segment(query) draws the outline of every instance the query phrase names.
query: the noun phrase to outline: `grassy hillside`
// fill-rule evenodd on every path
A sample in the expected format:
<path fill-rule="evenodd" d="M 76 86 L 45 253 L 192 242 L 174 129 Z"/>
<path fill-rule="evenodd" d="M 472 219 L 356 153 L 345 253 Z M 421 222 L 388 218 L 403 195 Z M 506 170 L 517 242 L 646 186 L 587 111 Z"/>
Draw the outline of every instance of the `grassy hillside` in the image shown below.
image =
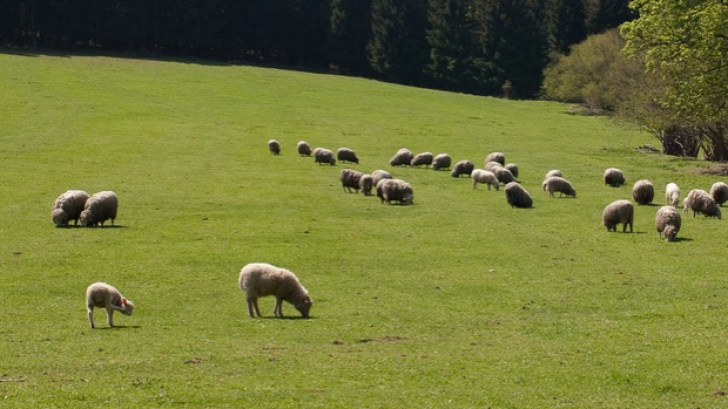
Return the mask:
<path fill-rule="evenodd" d="M 4 312 L 0 330 L 0 398 L 7 407 L 91 408 L 106 404 L 126 407 L 273 408 L 392 407 L 523 408 L 724 407 L 728 385 L 726 333 L 725 221 L 685 215 L 677 243 L 659 241 L 653 218 L 667 182 L 678 182 L 685 196 L 691 188 L 707 189 L 719 178 L 697 174 L 706 163 L 634 151 L 634 147 L 655 141 L 648 135 L 601 118 L 570 115 L 566 106 L 544 102 L 517 102 L 409 88 L 367 80 L 257 68 L 109 58 L 0 54 L 0 170 L 0 221 L 0 306 Z M 402 146 L 416 152 L 450 153 L 454 160 L 469 159 L 481 167 L 488 152 L 501 151 L 521 169 L 520 181 L 534 198 L 534 209 L 511 209 L 501 191 L 472 190 L 468 179 L 426 169 L 390 168 L 388 159 Z M 311 319 L 250 319 L 236 279 L 240 268 L 255 260 L 287 267 L 297 274 L 314 299 Z M 67 189 L 114 190 L 121 200 L 115 228 L 54 228 L 49 216 L 54 199 Z M 367 172 L 383 168 L 414 185 L 415 206 L 382 205 L 376 198 L 342 192 L 337 173 L 346 166 Z M 654 206 L 637 206 L 634 234 L 608 233 L 600 224 L 602 208 L 615 199 L 631 199 L 631 183 L 650 178 L 657 190 Z M 96 280 L 115 285 L 138 306 L 133 316 L 114 315 L 117 328 L 107 330 L 103 311 L 96 310 L 97 330 L 89 329 L 84 304 L 85 287 Z M 320 166 L 294 153 L 298 140 L 334 150 L 344 145 L 357 151 L 361 165 Z M 539 188 L 545 172 L 556 167 L 576 186 L 578 198 L 551 198 Z M 613 189 L 602 184 L 602 171 L 613 166 L 623 169 L 629 185 Z M 281 141 L 283 154 L 273 157 L 265 145 L 271 137 Z M 270 318 L 274 299 L 261 299 L 261 311 Z M 286 303 L 284 313 L 294 318 L 295 310 Z"/>

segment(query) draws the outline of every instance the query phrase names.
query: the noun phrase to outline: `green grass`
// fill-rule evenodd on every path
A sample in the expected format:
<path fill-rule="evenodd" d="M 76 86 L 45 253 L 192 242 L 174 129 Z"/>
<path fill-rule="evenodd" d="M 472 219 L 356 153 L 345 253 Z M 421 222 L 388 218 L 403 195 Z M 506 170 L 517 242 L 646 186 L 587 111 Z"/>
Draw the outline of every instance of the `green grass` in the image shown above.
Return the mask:
<path fill-rule="evenodd" d="M 707 163 L 638 152 L 633 147 L 656 142 L 648 135 L 603 118 L 569 115 L 567 106 L 545 102 L 516 102 L 410 88 L 360 79 L 258 68 L 98 57 L 67 57 L 0 53 L 0 164 L 1 169 L 0 302 L 0 400 L 5 408 L 95 408 L 107 403 L 124 407 L 257 408 L 407 407 L 412 408 L 724 408 L 728 376 L 725 220 L 685 217 L 677 243 L 660 241 L 654 227 L 655 206 L 636 206 L 635 234 L 609 233 L 600 224 L 601 209 L 614 199 L 631 198 L 631 183 L 648 177 L 657 189 L 655 203 L 662 204 L 664 185 L 674 180 L 686 194 L 692 188 L 708 189 L 717 178 L 696 173 Z M 479 166 L 490 151 L 501 151 L 521 169 L 521 183 L 535 197 L 533 210 L 510 209 L 502 191 L 470 190 L 470 180 L 424 169 L 392 169 L 386 163 L 399 147 L 469 158 Z M 261 260 L 292 269 L 309 290 L 314 301 L 311 319 L 250 319 L 236 278 L 241 266 Z M 337 173 L 346 166 L 319 166 L 293 152 L 299 139 L 334 150 L 345 145 L 357 151 L 362 172 L 383 168 L 414 185 L 415 206 L 381 205 L 377 199 L 342 192 Z M 116 228 L 54 228 L 49 217 L 54 198 L 67 189 L 114 190 L 121 198 Z M 103 310 L 96 314 L 97 330 L 88 329 L 83 297 L 87 284 L 104 280 L 116 286 L 138 306 L 133 316 L 115 315 L 118 328 L 107 330 Z M 544 173 L 558 167 L 577 189 L 577 199 L 551 199 L 539 189 Z M 628 186 L 612 189 L 601 184 L 602 170 L 615 165 L 627 173 Z M 283 143 L 282 156 L 270 156 L 265 143 L 272 137 Z M 273 298 L 260 301 L 263 314 L 272 316 Z M 295 317 L 295 310 L 286 303 L 283 312 Z"/>

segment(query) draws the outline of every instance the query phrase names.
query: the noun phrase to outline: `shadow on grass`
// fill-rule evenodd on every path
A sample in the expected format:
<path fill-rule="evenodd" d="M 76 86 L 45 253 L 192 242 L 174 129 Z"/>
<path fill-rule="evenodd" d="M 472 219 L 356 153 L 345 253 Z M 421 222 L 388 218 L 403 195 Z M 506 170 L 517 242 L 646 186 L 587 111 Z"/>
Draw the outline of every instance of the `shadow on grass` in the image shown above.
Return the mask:
<path fill-rule="evenodd" d="M 316 317 L 312 316 L 311 316 L 307 318 L 300 316 L 286 316 L 282 317 L 268 316 L 265 316 L 261 317 L 254 318 L 257 320 L 257 319 L 270 320 L 310 320 L 317 319 Z"/>
<path fill-rule="evenodd" d="M 79 229 L 83 228 L 96 229 L 110 229 L 121 228 L 125 228 L 128 226 L 120 225 L 116 225 L 96 226 L 92 226 L 72 225 L 69 225 L 65 226 L 55 226 L 56 228 L 61 229 Z"/>
<path fill-rule="evenodd" d="M 138 325 L 114 325 L 114 327 L 107 327 L 109 326 L 103 327 L 96 327 L 95 330 L 113 330 L 134 329 L 139 329 L 142 327 Z"/>

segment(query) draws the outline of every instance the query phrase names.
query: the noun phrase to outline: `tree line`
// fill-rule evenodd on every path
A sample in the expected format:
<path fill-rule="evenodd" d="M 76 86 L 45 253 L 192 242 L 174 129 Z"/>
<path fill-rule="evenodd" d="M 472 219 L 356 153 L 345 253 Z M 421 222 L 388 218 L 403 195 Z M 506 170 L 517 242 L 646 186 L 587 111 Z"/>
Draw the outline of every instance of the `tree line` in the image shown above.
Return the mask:
<path fill-rule="evenodd" d="M 499 95 L 518 98 L 533 98 L 539 94 L 544 69 L 558 55 L 567 53 L 571 46 L 584 40 L 588 35 L 605 31 L 633 18 L 627 0 L 153 0 L 0 0 L 0 45 L 75 51 L 122 52 L 229 62 L 259 63 L 301 69 L 326 70 L 417 86 L 482 95 Z"/>

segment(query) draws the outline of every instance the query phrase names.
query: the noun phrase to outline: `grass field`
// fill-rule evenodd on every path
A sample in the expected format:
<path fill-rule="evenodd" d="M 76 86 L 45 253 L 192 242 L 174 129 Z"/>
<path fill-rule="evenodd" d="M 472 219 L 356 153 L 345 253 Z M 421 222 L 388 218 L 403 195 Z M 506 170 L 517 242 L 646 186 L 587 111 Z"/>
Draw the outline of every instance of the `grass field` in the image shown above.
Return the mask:
<path fill-rule="evenodd" d="M 648 135 L 603 118 L 571 115 L 567 106 L 546 102 L 510 101 L 410 88 L 361 79 L 249 67 L 97 57 L 4 54 L 0 54 L 0 170 L 0 232 L 0 406 L 6 408 L 158 407 L 213 408 L 724 408 L 728 389 L 726 221 L 685 215 L 678 242 L 659 241 L 653 219 L 668 181 L 679 183 L 684 195 L 692 188 L 708 189 L 719 177 L 699 174 L 709 164 L 636 151 L 635 147 L 656 141 Z M 472 190 L 468 179 L 426 169 L 390 168 L 388 159 L 402 146 L 417 152 L 449 153 L 455 161 L 468 158 L 480 167 L 486 154 L 499 150 L 520 167 L 520 181 L 534 198 L 534 209 L 511 209 L 501 191 Z M 312 320 L 297 319 L 292 305 L 282 307 L 289 319 L 272 319 L 273 298 L 259 301 L 266 319 L 250 319 L 236 278 L 242 265 L 261 260 L 294 270 L 313 297 Z M 54 198 L 69 189 L 114 190 L 121 200 L 115 228 L 54 228 L 49 215 Z M 367 172 L 383 168 L 414 185 L 415 206 L 381 205 L 377 198 L 342 192 L 337 173 L 346 166 Z M 615 199 L 631 199 L 631 183 L 650 178 L 657 190 L 654 206 L 636 206 L 635 233 L 607 233 L 600 223 L 602 208 Z M 97 310 L 95 331 L 88 327 L 84 302 L 85 287 L 96 280 L 115 284 L 137 307 L 133 316 L 114 315 L 118 328 L 107 329 L 103 311 Z M 297 140 L 334 150 L 344 145 L 357 151 L 361 165 L 320 166 L 294 153 Z M 577 198 L 550 198 L 539 188 L 545 172 L 558 167 L 577 189 Z M 624 170 L 629 185 L 612 189 L 601 182 L 602 171 L 613 166 Z M 271 137 L 281 141 L 283 154 L 273 157 L 265 145 Z"/>

